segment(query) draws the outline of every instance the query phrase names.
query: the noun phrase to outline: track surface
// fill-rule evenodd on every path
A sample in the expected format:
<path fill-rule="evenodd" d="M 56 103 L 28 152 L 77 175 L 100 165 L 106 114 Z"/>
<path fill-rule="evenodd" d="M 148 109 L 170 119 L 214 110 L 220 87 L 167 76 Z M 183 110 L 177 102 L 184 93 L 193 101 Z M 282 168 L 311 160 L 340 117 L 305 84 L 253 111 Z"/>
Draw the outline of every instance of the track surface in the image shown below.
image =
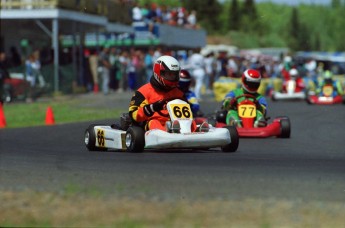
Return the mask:
<path fill-rule="evenodd" d="M 0 190 L 18 190 L 31 189 L 41 191 L 65 191 L 72 188 L 77 188 L 82 191 L 92 190 L 120 196 L 145 197 L 156 199 L 185 199 L 192 200 L 215 199 L 242 199 L 247 198 L 312 201 L 324 201 L 345 202 L 345 105 L 327 106 L 310 106 L 303 102 L 277 102 L 273 103 L 269 101 L 269 115 L 272 117 L 284 115 L 290 118 L 292 129 L 291 139 L 268 138 L 264 139 L 241 139 L 237 153 L 223 153 L 218 149 L 206 151 L 183 152 L 173 151 L 149 151 L 139 154 L 119 152 L 88 152 L 84 145 L 83 138 L 84 130 L 91 122 L 17 129 L 0 129 Z M 202 107 L 205 114 L 219 108 L 219 103 L 204 100 Z M 98 123 L 112 123 L 109 119 Z"/>

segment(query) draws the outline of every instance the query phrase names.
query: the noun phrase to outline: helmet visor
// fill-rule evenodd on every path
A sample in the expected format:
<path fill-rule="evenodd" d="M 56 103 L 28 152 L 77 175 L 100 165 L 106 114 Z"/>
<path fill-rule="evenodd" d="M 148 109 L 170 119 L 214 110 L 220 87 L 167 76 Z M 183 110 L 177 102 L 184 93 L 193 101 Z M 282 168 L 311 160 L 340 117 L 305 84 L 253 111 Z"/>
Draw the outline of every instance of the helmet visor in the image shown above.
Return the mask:
<path fill-rule="evenodd" d="M 326 78 L 328 79 L 325 79 L 324 83 L 325 81 L 325 84 L 329 85 L 333 84 L 333 80 L 330 78 Z"/>
<path fill-rule="evenodd" d="M 159 73 L 161 73 L 161 77 L 169 81 L 170 81 L 174 82 L 179 80 L 179 71 L 178 71 L 163 70 Z"/>
<path fill-rule="evenodd" d="M 250 90 L 253 91 L 257 91 L 260 85 L 260 82 L 250 81 L 245 78 L 244 81 L 245 86 Z"/>

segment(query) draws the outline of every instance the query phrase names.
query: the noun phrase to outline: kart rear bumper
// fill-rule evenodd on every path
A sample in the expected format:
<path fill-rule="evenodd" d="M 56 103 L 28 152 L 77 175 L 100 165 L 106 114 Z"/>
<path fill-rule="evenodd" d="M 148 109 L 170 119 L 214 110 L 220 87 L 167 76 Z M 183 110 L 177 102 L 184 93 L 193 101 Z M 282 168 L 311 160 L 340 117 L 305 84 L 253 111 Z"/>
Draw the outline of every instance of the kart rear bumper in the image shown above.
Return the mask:
<path fill-rule="evenodd" d="M 297 99 L 305 99 L 306 97 L 304 92 L 290 93 L 286 93 L 276 92 L 272 94 L 272 97 L 277 100 L 288 100 L 292 99 L 290 100 Z"/>

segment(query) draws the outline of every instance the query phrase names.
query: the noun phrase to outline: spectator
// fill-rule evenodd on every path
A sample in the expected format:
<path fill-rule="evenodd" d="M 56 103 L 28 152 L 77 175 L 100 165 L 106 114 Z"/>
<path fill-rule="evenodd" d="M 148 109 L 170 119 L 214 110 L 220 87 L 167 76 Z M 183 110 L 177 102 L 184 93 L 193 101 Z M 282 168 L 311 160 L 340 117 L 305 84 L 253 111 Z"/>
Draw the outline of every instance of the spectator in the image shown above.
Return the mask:
<path fill-rule="evenodd" d="M 7 70 L 8 69 L 8 65 L 5 52 L 0 52 L 0 106 L 3 102 L 3 92 L 5 79 L 10 78 L 9 74 Z"/>
<path fill-rule="evenodd" d="M 17 67 L 21 65 L 22 64 L 22 60 L 20 55 L 16 47 L 12 46 L 10 49 L 10 57 L 9 57 L 10 59 L 11 67 Z"/>
<path fill-rule="evenodd" d="M 134 2 L 134 7 L 132 9 L 132 18 L 133 22 L 139 22 L 143 21 L 143 17 L 141 9 L 138 3 L 136 2 Z"/>
<path fill-rule="evenodd" d="M 210 52 L 210 53 L 206 55 L 205 61 L 206 79 L 205 81 L 206 89 L 210 91 L 212 88 L 214 81 L 216 77 L 217 64 L 216 59 L 214 56 L 214 52 Z"/>
<path fill-rule="evenodd" d="M 110 50 L 108 45 L 105 45 L 102 50 L 99 57 L 99 66 L 101 71 L 102 85 L 102 91 L 104 95 L 108 95 L 109 93 L 110 72 L 111 66 L 109 55 Z"/>
<path fill-rule="evenodd" d="M 119 56 L 116 47 L 112 47 L 110 50 L 109 61 L 111 65 L 110 72 L 110 82 L 109 87 L 113 90 L 117 90 L 118 88 L 118 83 L 120 79 L 121 75 L 120 68 Z"/>
<path fill-rule="evenodd" d="M 194 91 L 198 100 L 201 100 L 201 92 L 205 76 L 206 72 L 205 71 L 205 61 L 204 57 L 200 54 L 200 49 L 195 49 L 192 55 L 189 57 L 186 69 L 190 69 L 191 74 L 192 72 L 192 77 L 194 78 L 195 82 L 195 86 Z"/>
<path fill-rule="evenodd" d="M 231 55 L 228 60 L 227 65 L 227 75 L 231 77 L 237 77 L 238 73 L 238 67 L 235 56 Z"/>
<path fill-rule="evenodd" d="M 146 75 L 146 83 L 149 82 L 151 75 L 152 77 L 153 71 L 153 66 L 154 62 L 153 60 L 154 50 L 153 48 L 149 48 L 148 52 L 145 55 L 145 60 L 144 58 L 145 63 Z"/>
<path fill-rule="evenodd" d="M 185 27 L 195 29 L 197 28 L 197 22 L 196 11 L 194 10 L 192 10 L 188 16 L 187 19 L 187 26 Z"/>
<path fill-rule="evenodd" d="M 139 60 L 138 60 L 135 49 L 133 48 L 131 48 L 130 53 L 129 60 L 127 68 L 128 88 L 132 91 L 134 91 L 136 88 L 136 80 L 137 74 L 136 67 L 138 63 Z"/>
<path fill-rule="evenodd" d="M 91 50 L 90 52 L 89 61 L 90 69 L 93 81 L 93 90 L 96 94 L 99 90 L 99 86 L 98 73 L 97 67 L 98 69 L 98 58 L 97 51 L 95 50 Z"/>

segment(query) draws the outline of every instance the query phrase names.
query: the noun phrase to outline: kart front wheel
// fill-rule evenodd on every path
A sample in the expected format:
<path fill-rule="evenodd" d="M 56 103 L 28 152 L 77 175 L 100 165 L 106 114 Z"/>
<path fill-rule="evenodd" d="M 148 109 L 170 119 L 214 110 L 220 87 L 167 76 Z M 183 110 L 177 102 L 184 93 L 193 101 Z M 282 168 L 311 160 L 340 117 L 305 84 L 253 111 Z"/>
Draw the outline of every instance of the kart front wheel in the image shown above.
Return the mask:
<path fill-rule="evenodd" d="M 94 129 L 95 126 L 100 126 L 100 124 L 91 124 L 85 131 L 84 138 L 84 142 L 86 146 L 89 151 L 104 151 L 107 149 L 105 148 L 96 147 L 96 137 Z"/>
<path fill-rule="evenodd" d="M 289 118 L 286 117 L 286 118 L 281 119 L 280 122 L 281 133 L 279 137 L 282 138 L 290 138 L 291 130 L 290 122 Z"/>
<path fill-rule="evenodd" d="M 136 126 L 132 126 L 127 129 L 125 143 L 126 141 L 126 147 L 128 152 L 143 152 L 145 145 L 145 130 L 140 127 Z"/>
<path fill-rule="evenodd" d="M 239 142 L 239 136 L 237 130 L 235 126 L 225 126 L 224 128 L 228 129 L 229 133 L 230 133 L 231 143 L 222 147 L 221 148 L 223 152 L 236 152 L 238 148 Z"/>

